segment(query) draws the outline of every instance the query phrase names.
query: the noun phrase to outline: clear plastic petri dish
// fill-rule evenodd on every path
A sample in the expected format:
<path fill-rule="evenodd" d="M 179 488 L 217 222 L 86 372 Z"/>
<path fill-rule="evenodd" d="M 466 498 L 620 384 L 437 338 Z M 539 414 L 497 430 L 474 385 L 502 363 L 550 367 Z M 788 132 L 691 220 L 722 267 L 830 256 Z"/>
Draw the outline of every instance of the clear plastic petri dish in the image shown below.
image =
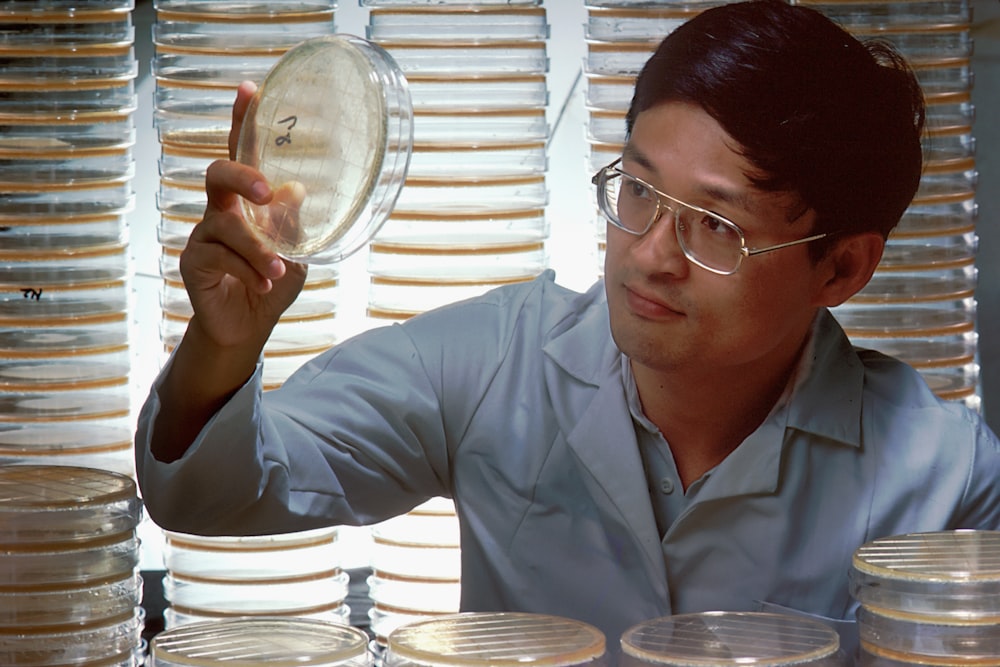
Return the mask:
<path fill-rule="evenodd" d="M 348 594 L 349 574 L 338 571 L 300 577 L 262 579 L 256 578 L 243 581 L 229 580 L 191 579 L 169 572 L 163 578 L 164 597 L 173 606 L 196 613 L 225 614 L 254 614 L 258 615 L 275 614 L 287 615 L 335 605 L 344 602 Z"/>
<path fill-rule="evenodd" d="M 905 272 L 920 271 L 936 271 L 971 267 L 974 262 L 978 245 L 978 236 L 974 233 L 952 236 L 935 236 L 926 238 L 892 239 L 887 244 L 878 270 L 882 272 L 895 271 Z"/>
<path fill-rule="evenodd" d="M 250 55 L 267 55 L 278 56 L 304 40 L 333 33 L 334 23 L 326 11 L 313 15 L 311 20 L 283 21 L 279 17 L 258 21 L 200 21 L 159 19 L 154 23 L 152 33 L 153 43 L 158 53 L 198 53 L 220 55 L 239 53 Z"/>
<path fill-rule="evenodd" d="M 499 247 L 537 243 L 545 240 L 550 232 L 543 208 L 501 211 L 494 213 L 445 215 L 438 213 L 423 215 L 395 212 L 375 237 L 375 241 L 397 246 L 410 244 L 423 246 L 484 248 L 492 246 Z"/>
<path fill-rule="evenodd" d="M 440 547 L 394 542 L 383 537 L 375 537 L 370 550 L 369 565 L 373 570 L 389 576 L 454 581 L 460 579 L 461 567 L 461 551 L 459 547 Z"/>
<path fill-rule="evenodd" d="M 647 41 L 614 41 L 586 39 L 587 50 L 584 62 L 584 72 L 589 74 L 613 76 L 637 76 L 646 62 L 656 49 L 660 42 L 659 38 Z"/>
<path fill-rule="evenodd" d="M 425 111 L 450 111 L 456 109 L 495 110 L 544 108 L 549 102 L 549 91 L 545 74 L 536 74 L 481 76 L 459 76 L 411 74 L 407 76 L 414 112 L 418 116 Z"/>
<path fill-rule="evenodd" d="M 103 390 L 65 391 L 41 392 L 10 392 L 0 393 L 0 421 L 5 423 L 86 420 L 123 418 L 128 416 L 130 407 L 129 397 L 125 387 L 117 386 Z"/>
<path fill-rule="evenodd" d="M 585 130 L 588 143 L 605 144 L 613 144 L 624 145 L 626 138 L 625 111 L 611 111 L 600 109 L 587 109 L 587 117 Z"/>
<path fill-rule="evenodd" d="M 922 368 L 918 370 L 931 389 L 939 398 L 949 401 L 965 401 L 975 398 L 978 393 L 981 369 L 978 364 L 968 364 L 963 366 L 950 368 Z"/>
<path fill-rule="evenodd" d="M 422 312 L 481 295 L 494 288 L 520 282 L 526 282 L 534 278 L 536 273 L 530 275 L 507 278 L 495 278 L 483 277 L 460 280 L 397 278 L 381 276 L 372 276 L 370 280 L 367 316 L 373 320 L 385 323 L 402 321 Z"/>
<path fill-rule="evenodd" d="M 124 534 L 136 528 L 143 516 L 135 482 L 129 477 L 98 469 L 51 466 L 0 467 L 0 543 L 7 545 L 65 544 L 99 538 L 109 533 Z"/>
<path fill-rule="evenodd" d="M 166 531 L 163 558 L 165 568 L 174 574 L 189 578 L 202 578 L 216 581 L 235 580 L 272 579 L 321 575 L 339 569 L 340 557 L 337 527 L 288 534 L 248 537 L 206 537 Z"/>
<path fill-rule="evenodd" d="M 108 20 L 109 16 L 121 16 L 130 12 L 135 7 L 134 0 L 43 0 L 8 0 L 0 6 L 0 18 L 32 19 L 38 21 L 63 21 L 70 17 L 77 17 L 81 20 Z"/>
<path fill-rule="evenodd" d="M 20 223 L 60 220 L 66 222 L 124 215 L 134 209 L 135 197 L 131 181 L 100 190 L 74 190 L 24 193 L 10 193 L 0 204 L 0 221 L 7 222 L 16 220 Z"/>
<path fill-rule="evenodd" d="M 53 589 L 45 586 L 20 590 L 0 590 L 0 634 L 4 631 L 46 628 L 53 629 L 104 624 L 117 618 L 132 617 L 142 600 L 142 576 L 132 573 L 118 580 L 77 587 L 62 587 Z"/>
<path fill-rule="evenodd" d="M 602 7 L 588 6 L 587 11 L 587 20 L 584 27 L 586 39 L 605 41 L 648 41 L 661 39 L 701 11 L 701 7 L 685 7 L 683 3 L 672 3 L 661 7 Z"/>
<path fill-rule="evenodd" d="M 549 37 L 549 28 L 546 18 L 546 10 L 539 6 L 525 6 L 485 5 L 459 7 L 450 7 L 446 5 L 375 8 L 369 12 L 369 24 L 366 31 L 367 38 L 376 42 L 433 41 L 440 44 L 457 41 L 531 41 L 544 40 Z"/>
<path fill-rule="evenodd" d="M 893 242 L 897 239 L 937 236 L 952 236 L 974 232 L 978 216 L 978 205 L 975 199 L 975 192 L 971 196 L 943 201 L 939 203 L 913 204 L 905 211 L 900 221 L 890 237 Z"/>
<path fill-rule="evenodd" d="M 891 42 L 907 59 L 918 60 L 947 57 L 964 58 L 971 56 L 973 49 L 973 41 L 969 22 L 957 22 L 951 23 L 943 21 L 920 25 L 859 23 L 849 26 L 850 32 L 861 39 L 879 38 Z M 938 6 L 938 2 L 911 3 L 905 2 L 896 4 L 918 4 Z"/>
<path fill-rule="evenodd" d="M 383 662 L 386 667 L 399 667 L 415 665 L 462 665 L 467 667 L 486 666 L 496 667 L 533 666 L 562 667 L 597 664 L 605 658 L 605 635 L 596 628 L 580 621 L 544 614 L 471 612 L 445 616 L 399 627 L 389 635 Z"/>
<path fill-rule="evenodd" d="M 278 53 L 260 55 L 256 53 L 221 53 L 217 54 L 157 52 L 153 58 L 151 68 L 156 81 L 160 83 L 168 83 L 176 86 L 221 87 L 225 86 L 235 88 L 244 80 L 261 81 L 275 64 L 282 54 Z"/>
<path fill-rule="evenodd" d="M 1000 531 L 957 530 L 904 534 L 876 539 L 856 549 L 849 574 L 850 593 L 863 606 L 907 614 L 914 618 L 931 618 L 961 620 L 991 619 L 994 624 L 1000 616 Z"/>
<path fill-rule="evenodd" d="M 406 81 L 390 55 L 372 43 L 345 34 L 309 39 L 286 53 L 265 78 L 246 111 L 237 152 L 237 160 L 261 170 L 275 193 L 269 205 L 259 206 L 243 201 L 246 217 L 261 240 L 288 259 L 313 263 L 334 263 L 361 249 L 389 216 L 406 176 L 412 142 L 412 109 Z"/>
<path fill-rule="evenodd" d="M 27 123 L 13 123 L 0 125 L 0 158 L 23 157 L 29 155 L 55 157 L 83 156 L 108 152 L 119 152 L 134 146 L 136 138 L 134 118 L 129 116 L 103 122 L 87 123 L 59 122 L 33 124 Z"/>
<path fill-rule="evenodd" d="M 208 2 L 201 0 L 153 0 L 157 18 L 163 20 L 180 20 L 200 22 L 217 22 L 237 24 L 268 22 L 310 22 L 322 19 L 332 20 L 337 4 L 337 0 L 289 0 L 278 3 L 262 0 L 215 0 Z"/>
<path fill-rule="evenodd" d="M 412 74 L 465 75 L 536 74 L 547 72 L 549 67 L 546 41 L 538 40 L 477 42 L 473 39 L 461 42 L 419 41 L 392 41 L 380 42 L 381 46 L 390 53 L 407 76 Z"/>
<path fill-rule="evenodd" d="M 539 140 L 534 142 L 494 144 L 480 144 L 475 142 L 447 144 L 441 143 L 414 145 L 408 175 L 409 179 L 438 179 L 480 177 L 484 178 L 510 176 L 543 174 L 547 171 L 548 157 L 546 142 Z"/>
<path fill-rule="evenodd" d="M 461 214 L 479 214 L 508 211 L 515 205 L 522 210 L 542 208 L 548 203 L 548 191 L 546 177 L 543 173 L 507 176 L 471 176 L 443 178 L 407 178 L 396 204 L 396 209 L 402 213 L 411 215 L 417 213 L 429 215 L 439 212 L 449 217 Z"/>
<path fill-rule="evenodd" d="M 919 369 L 942 367 L 966 366 L 975 362 L 977 353 L 978 336 L 974 331 L 968 334 L 930 338 L 867 339 L 858 337 L 852 338 L 852 344 L 858 347 L 876 350 L 901 360 Z"/>
<path fill-rule="evenodd" d="M 414 114 L 414 144 L 419 146 L 434 145 L 449 145 L 474 142 L 483 145 L 518 145 L 526 142 L 545 141 L 550 136 L 545 107 L 499 110 L 484 108 L 457 108 L 433 110 L 423 108 Z"/>
<path fill-rule="evenodd" d="M 805 667 L 838 667 L 846 664 L 837 632 L 819 621 L 797 615 L 756 612 L 703 612 L 662 617 L 638 624 L 625 631 L 621 637 L 622 657 L 619 663 L 625 667 L 648 665 L 683 667 L 707 666 L 718 667 L 753 665 L 772 667 L 786 666 Z"/>
<path fill-rule="evenodd" d="M 961 335 L 974 330 L 976 305 L 973 299 L 965 299 L 960 301 L 948 302 L 938 305 L 914 304 L 872 304 L 848 302 L 831 310 L 850 337 L 881 338 L 943 336 Z"/>
<path fill-rule="evenodd" d="M 864 288 L 851 297 L 854 303 L 907 303 L 952 301 L 973 297 L 977 284 L 977 273 L 973 265 L 961 269 L 933 271 L 908 271 L 876 272 Z"/>
<path fill-rule="evenodd" d="M 223 621 L 230 621 L 245 618 L 256 618 L 263 616 L 270 618 L 305 619 L 337 624 L 346 626 L 350 625 L 350 607 L 343 603 L 334 603 L 318 609 L 305 611 L 296 609 L 292 614 L 284 615 L 269 612 L 265 615 L 255 616 L 244 612 L 237 614 L 214 614 L 198 610 L 184 610 L 169 606 L 163 610 L 164 626 L 167 631 L 181 626 L 199 623 L 215 623 Z"/>
<path fill-rule="evenodd" d="M 128 224 L 125 216 L 113 216 L 105 219 L 77 222 L 67 222 L 14 220 L 0 228 L 0 263 L 7 261 L 20 261 L 72 256 L 84 256 L 112 252 L 124 246 L 128 240 Z"/>
<path fill-rule="evenodd" d="M 371 663 L 371 657 L 367 650 L 368 636 L 361 630 L 345 625 L 304 618 L 292 619 L 264 619 L 242 618 L 189 624 L 163 631 L 151 640 L 149 651 L 150 667 L 210 667 L 214 665 L 238 665 L 242 667 L 292 665 L 299 667 L 368 667 Z"/>
<path fill-rule="evenodd" d="M 138 565 L 139 545 L 135 530 L 118 533 L 110 533 L 101 538 L 85 540 L 73 540 L 61 543 L 56 542 L 24 543 L 4 545 L 4 557 L 0 563 L 0 589 L 9 590 L 36 588 L 43 585 L 52 587 L 67 586 L 77 586 L 121 579 L 135 572 Z"/>
<path fill-rule="evenodd" d="M 454 6 L 454 5 L 475 7 L 480 5 L 493 6 L 497 4 L 496 0 L 359 0 L 361 6 L 374 8 L 407 7 L 419 7 Z M 504 6 L 521 7 L 538 6 L 542 4 L 544 0 L 504 0 Z"/>
<path fill-rule="evenodd" d="M 460 606 L 461 582 L 455 579 L 450 580 L 429 578 L 403 578 L 393 575 L 376 571 L 366 579 L 369 598 L 383 607 L 401 611 L 410 614 L 435 614 L 458 613 Z"/>
<path fill-rule="evenodd" d="M 143 623 L 139 613 L 135 611 L 123 619 L 118 618 L 103 624 L 83 628 L 37 629 L 31 632 L 0 633 L 0 654 L 8 664 L 19 666 L 68 665 L 83 667 L 129 664 L 128 660 L 133 659 L 136 648 L 140 645 Z"/>
<path fill-rule="evenodd" d="M 629 75 L 618 75 L 616 76 L 587 74 L 584 95 L 585 104 L 589 110 L 611 112 L 626 112 L 629 106 L 634 92 L 635 77 Z"/>
<path fill-rule="evenodd" d="M 0 101 L 0 122 L 11 124 L 37 124 L 41 122 L 97 122 L 124 118 L 136 111 L 137 103 L 134 80 L 130 79 L 126 82 L 97 82 L 93 87 L 80 85 L 80 81 L 55 79 L 50 81 L 45 81 L 45 85 L 27 87 L 23 90 L 7 89 Z"/>
<path fill-rule="evenodd" d="M 969 0 L 880 0 L 841 2 L 826 0 L 798 0 L 798 4 L 807 5 L 822 12 L 849 29 L 853 26 L 886 25 L 894 28 L 906 26 L 922 27 L 936 24 L 968 22 L 972 19 Z"/>

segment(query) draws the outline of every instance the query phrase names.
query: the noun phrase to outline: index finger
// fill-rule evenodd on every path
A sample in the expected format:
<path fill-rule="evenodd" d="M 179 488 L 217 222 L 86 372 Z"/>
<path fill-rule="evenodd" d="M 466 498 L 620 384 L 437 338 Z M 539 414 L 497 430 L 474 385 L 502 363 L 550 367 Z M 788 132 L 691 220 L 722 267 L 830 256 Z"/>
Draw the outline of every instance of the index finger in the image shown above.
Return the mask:
<path fill-rule="evenodd" d="M 259 205 L 268 203 L 272 197 L 272 192 L 264 176 L 257 170 L 247 165 L 220 159 L 210 164 L 206 170 L 205 185 L 206 183 L 207 209 L 231 209 L 239 204 L 239 196 Z"/>
<path fill-rule="evenodd" d="M 237 89 L 237 95 L 233 105 L 231 126 L 228 138 L 228 147 L 230 159 L 235 160 L 238 146 L 243 126 L 244 117 L 252 99 L 257 90 L 257 85 L 252 81 L 247 80 L 240 83 Z"/>

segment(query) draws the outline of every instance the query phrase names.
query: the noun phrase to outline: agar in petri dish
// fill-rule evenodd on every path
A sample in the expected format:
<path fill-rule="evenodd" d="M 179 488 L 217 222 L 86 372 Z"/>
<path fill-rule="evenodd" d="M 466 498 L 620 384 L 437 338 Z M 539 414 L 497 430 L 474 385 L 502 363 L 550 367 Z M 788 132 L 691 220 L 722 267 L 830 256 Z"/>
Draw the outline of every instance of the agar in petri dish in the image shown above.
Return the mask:
<path fill-rule="evenodd" d="M 269 71 L 245 113 L 235 159 L 259 170 L 271 184 L 273 199 L 262 207 L 244 200 L 244 212 L 252 229 L 267 246 L 289 260 L 320 264 L 337 262 L 363 247 L 387 219 L 405 180 L 412 144 L 412 109 L 407 82 L 395 62 L 381 47 L 358 37 L 339 34 L 308 39 L 287 51 Z"/>

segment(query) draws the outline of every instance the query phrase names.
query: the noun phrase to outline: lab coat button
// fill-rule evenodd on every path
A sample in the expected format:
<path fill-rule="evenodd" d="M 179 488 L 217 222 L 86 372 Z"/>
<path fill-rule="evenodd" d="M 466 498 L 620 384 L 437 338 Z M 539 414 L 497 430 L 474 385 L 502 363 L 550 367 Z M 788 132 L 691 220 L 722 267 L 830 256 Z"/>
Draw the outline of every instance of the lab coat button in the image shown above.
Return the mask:
<path fill-rule="evenodd" d="M 665 477 L 660 480 L 660 488 L 663 494 L 671 494 L 674 488 L 674 485 L 671 479 Z"/>

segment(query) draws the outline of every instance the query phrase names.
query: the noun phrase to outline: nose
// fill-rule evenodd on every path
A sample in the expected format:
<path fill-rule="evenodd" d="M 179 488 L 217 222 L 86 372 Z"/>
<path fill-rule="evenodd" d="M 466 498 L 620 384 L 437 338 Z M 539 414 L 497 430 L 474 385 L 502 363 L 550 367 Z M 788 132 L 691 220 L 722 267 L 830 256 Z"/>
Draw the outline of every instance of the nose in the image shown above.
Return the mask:
<path fill-rule="evenodd" d="M 658 217 L 648 231 L 642 237 L 637 237 L 632 249 L 632 253 L 635 258 L 647 271 L 674 274 L 683 274 L 688 270 L 689 264 L 678 242 L 676 227 L 677 223 L 677 214 L 669 208 L 661 206 Z"/>

